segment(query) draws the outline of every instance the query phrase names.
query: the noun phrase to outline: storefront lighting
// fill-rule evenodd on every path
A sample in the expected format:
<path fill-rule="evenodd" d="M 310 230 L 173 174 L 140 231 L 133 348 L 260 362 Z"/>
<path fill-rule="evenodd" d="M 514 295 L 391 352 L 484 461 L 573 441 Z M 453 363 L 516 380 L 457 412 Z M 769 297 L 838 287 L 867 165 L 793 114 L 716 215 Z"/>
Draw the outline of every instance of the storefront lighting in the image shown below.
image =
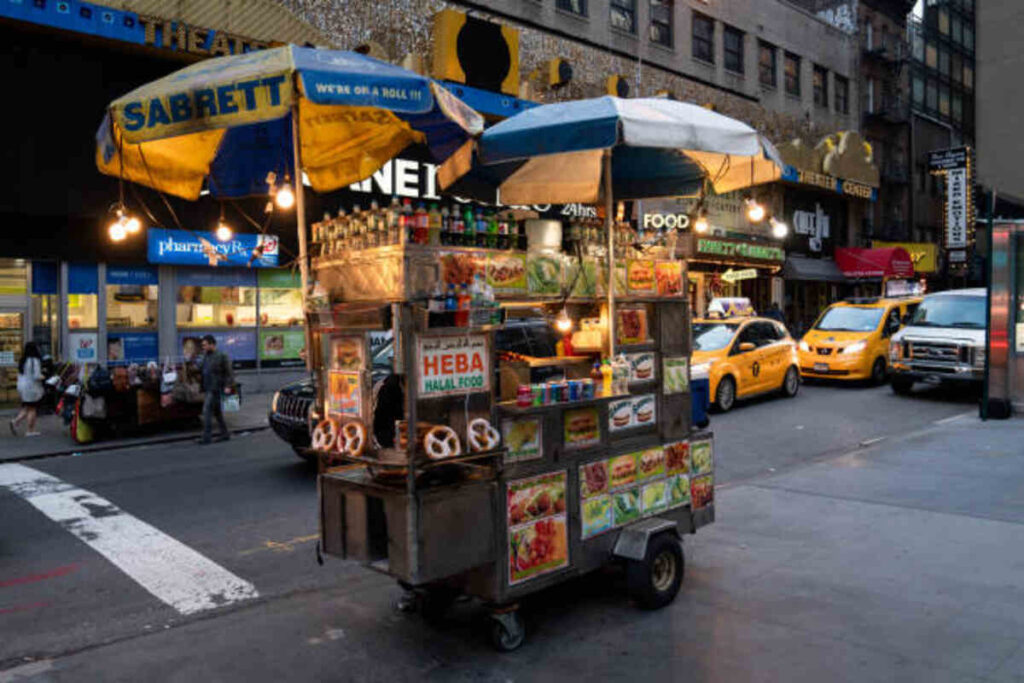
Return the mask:
<path fill-rule="evenodd" d="M 139 219 L 134 216 L 129 216 L 124 224 L 127 234 L 136 234 L 140 232 L 141 228 L 141 223 Z"/>
<path fill-rule="evenodd" d="M 108 232 L 112 241 L 118 242 L 124 240 L 127 235 L 126 223 L 121 216 L 109 225 Z"/>
<path fill-rule="evenodd" d="M 749 221 L 753 223 L 760 223 L 765 217 L 766 212 L 764 207 L 751 197 L 746 198 L 746 214 Z"/>
<path fill-rule="evenodd" d="M 778 239 L 783 239 L 788 235 L 789 229 L 787 224 L 772 217 L 769 219 L 772 229 L 772 235 Z"/>

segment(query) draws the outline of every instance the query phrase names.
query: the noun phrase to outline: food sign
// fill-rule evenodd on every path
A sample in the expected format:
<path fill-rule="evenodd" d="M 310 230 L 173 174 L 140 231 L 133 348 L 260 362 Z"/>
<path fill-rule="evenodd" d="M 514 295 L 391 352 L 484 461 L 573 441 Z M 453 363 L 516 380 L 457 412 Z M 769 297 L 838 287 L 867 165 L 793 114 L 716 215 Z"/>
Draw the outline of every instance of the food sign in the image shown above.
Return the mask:
<path fill-rule="evenodd" d="M 689 391 L 689 379 L 688 358 L 684 356 L 678 357 L 667 357 L 663 358 L 663 393 L 666 395 L 682 393 Z"/>
<path fill-rule="evenodd" d="M 328 414 L 361 415 L 361 381 L 359 372 L 337 371 L 329 371 L 327 406 Z"/>
<path fill-rule="evenodd" d="M 486 335 L 457 335 L 453 336 L 419 337 L 417 346 L 418 394 L 423 397 L 490 391 L 491 364 Z"/>
<path fill-rule="evenodd" d="M 533 460 L 541 458 L 543 454 L 542 441 L 541 422 L 540 418 L 527 418 L 516 420 L 504 420 L 502 424 L 503 442 L 507 447 L 505 462 L 509 463 Z"/>
<path fill-rule="evenodd" d="M 510 481 L 507 490 L 507 508 L 509 567 L 509 584 L 513 585 L 529 579 L 568 566 L 568 538 L 566 513 L 566 493 L 567 471 L 560 471 L 525 479 Z"/>

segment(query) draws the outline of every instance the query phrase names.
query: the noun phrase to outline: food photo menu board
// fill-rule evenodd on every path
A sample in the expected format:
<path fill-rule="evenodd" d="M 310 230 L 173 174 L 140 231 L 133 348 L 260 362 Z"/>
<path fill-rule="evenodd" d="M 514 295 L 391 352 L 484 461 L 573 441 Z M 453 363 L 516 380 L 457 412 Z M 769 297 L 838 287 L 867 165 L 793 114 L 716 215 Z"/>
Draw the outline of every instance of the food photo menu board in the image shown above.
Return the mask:
<path fill-rule="evenodd" d="M 698 499 L 701 507 L 711 502 L 713 495 L 713 463 L 710 439 L 693 442 L 680 441 L 579 466 L 581 537 L 588 538 L 647 516 L 655 515 L 670 509 L 692 504 L 696 509 Z M 692 459 L 691 445 L 700 453 L 699 462 Z M 693 489 L 694 482 L 699 482 L 698 489 Z"/>
<path fill-rule="evenodd" d="M 563 470 L 533 477 L 509 481 L 507 489 L 507 520 L 508 528 L 509 586 L 563 568 L 569 565 L 566 506 L 567 472 Z"/>

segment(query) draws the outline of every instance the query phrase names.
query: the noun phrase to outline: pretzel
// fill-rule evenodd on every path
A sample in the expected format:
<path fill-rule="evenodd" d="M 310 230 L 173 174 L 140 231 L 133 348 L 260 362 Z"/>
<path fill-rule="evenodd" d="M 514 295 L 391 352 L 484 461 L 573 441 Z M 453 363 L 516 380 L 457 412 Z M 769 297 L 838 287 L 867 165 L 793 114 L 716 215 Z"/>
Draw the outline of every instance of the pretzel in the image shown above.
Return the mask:
<path fill-rule="evenodd" d="M 346 423 L 341 427 L 341 431 L 338 437 L 337 449 L 340 453 L 354 457 L 358 457 L 362 455 L 367 445 L 367 436 L 366 429 L 362 422 L 358 420 L 354 420 Z"/>
<path fill-rule="evenodd" d="M 497 429 L 492 426 L 486 418 L 476 418 L 470 422 L 467 436 L 473 451 L 476 452 L 482 452 L 491 450 L 497 447 L 500 442 L 500 435 Z"/>
<path fill-rule="evenodd" d="M 312 435 L 312 446 L 315 450 L 324 451 L 328 451 L 335 447 L 338 435 L 338 424 L 333 418 L 326 418 L 318 423 L 314 429 Z"/>
<path fill-rule="evenodd" d="M 428 457 L 434 460 L 439 460 L 459 455 L 461 452 L 461 447 L 458 436 L 454 430 L 447 426 L 435 426 L 428 431 L 425 437 L 425 449 Z"/>

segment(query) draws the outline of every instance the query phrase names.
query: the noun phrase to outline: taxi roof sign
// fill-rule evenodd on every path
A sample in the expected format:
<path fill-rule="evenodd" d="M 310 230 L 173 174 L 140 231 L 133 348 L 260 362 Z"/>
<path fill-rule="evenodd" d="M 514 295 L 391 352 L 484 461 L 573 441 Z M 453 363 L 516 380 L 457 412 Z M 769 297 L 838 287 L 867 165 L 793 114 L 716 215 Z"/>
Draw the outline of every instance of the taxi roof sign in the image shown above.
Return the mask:
<path fill-rule="evenodd" d="M 717 297 L 712 300 L 707 309 L 707 317 L 712 318 L 744 317 L 755 316 L 755 311 L 748 297 Z"/>

